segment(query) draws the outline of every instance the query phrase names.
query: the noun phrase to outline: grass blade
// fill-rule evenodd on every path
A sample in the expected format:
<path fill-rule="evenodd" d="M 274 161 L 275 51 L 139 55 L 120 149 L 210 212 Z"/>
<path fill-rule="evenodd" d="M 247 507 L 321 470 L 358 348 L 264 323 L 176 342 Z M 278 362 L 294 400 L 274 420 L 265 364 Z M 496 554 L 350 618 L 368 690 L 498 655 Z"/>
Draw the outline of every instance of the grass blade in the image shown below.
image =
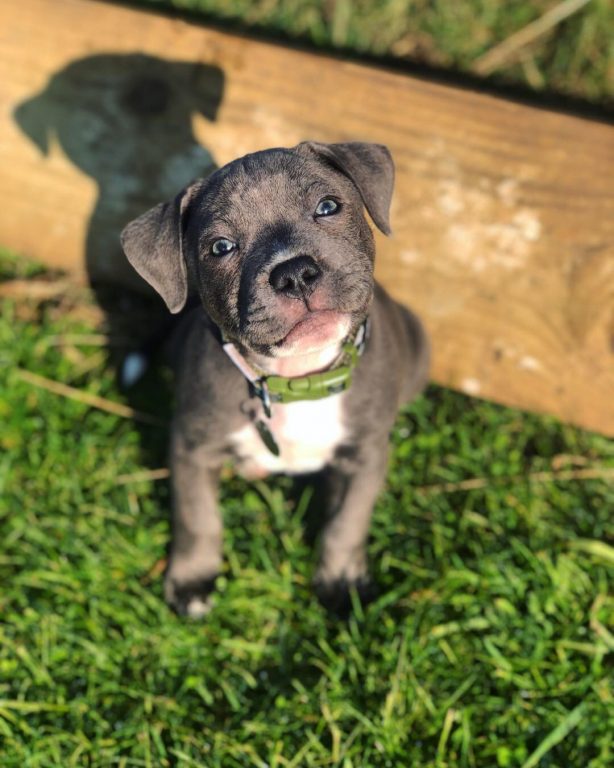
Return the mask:
<path fill-rule="evenodd" d="M 583 716 L 585 707 L 584 701 L 571 711 L 564 719 L 541 743 L 523 764 L 522 768 L 535 768 L 543 757 L 555 746 L 566 738 L 571 731 L 578 726 Z"/>

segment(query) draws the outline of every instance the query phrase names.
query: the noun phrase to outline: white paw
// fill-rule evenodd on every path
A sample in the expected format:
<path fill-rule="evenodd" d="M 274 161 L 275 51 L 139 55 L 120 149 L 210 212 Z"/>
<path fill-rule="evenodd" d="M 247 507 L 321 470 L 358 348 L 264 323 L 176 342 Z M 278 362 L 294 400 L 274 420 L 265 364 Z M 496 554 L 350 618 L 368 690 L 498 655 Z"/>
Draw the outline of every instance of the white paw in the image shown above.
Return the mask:
<path fill-rule="evenodd" d="M 203 600 L 202 598 L 195 596 L 189 600 L 185 607 L 185 614 L 191 618 L 200 619 L 209 613 L 212 608 L 212 602 L 210 598 Z"/>

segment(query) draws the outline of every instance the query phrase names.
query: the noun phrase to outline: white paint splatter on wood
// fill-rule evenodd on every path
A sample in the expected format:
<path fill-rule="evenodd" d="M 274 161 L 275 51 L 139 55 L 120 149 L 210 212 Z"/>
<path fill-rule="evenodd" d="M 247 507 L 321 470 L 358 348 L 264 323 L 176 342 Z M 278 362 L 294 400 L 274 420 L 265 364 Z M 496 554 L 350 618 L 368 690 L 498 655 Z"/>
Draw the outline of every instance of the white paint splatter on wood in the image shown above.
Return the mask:
<path fill-rule="evenodd" d="M 460 386 L 461 390 L 465 393 L 472 396 L 476 396 L 480 393 L 481 389 L 481 385 L 480 381 L 475 378 L 466 378 L 461 381 Z"/>
<path fill-rule="evenodd" d="M 482 177 L 470 186 L 463 182 L 459 173 L 439 183 L 435 204 L 440 216 L 442 214 L 451 222 L 442 234 L 446 241 L 446 253 L 459 264 L 479 274 L 490 268 L 511 270 L 518 270 L 525 267 L 531 255 L 533 244 L 539 240 L 542 232 L 542 224 L 536 211 L 526 207 L 517 207 L 518 193 L 518 182 L 513 179 L 505 179 L 496 184 Z M 426 206 L 422 213 L 432 214 L 432 208 Z"/>

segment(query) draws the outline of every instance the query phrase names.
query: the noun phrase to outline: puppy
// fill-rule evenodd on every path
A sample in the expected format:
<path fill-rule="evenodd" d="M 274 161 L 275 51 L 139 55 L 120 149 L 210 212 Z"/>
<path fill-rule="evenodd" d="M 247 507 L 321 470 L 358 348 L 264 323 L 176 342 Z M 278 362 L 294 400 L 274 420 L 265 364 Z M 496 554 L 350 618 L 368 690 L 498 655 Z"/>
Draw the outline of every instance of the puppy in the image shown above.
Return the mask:
<path fill-rule="evenodd" d="M 324 602 L 341 604 L 353 586 L 363 593 L 368 583 L 365 546 L 372 509 L 386 474 L 389 432 L 399 408 L 423 389 L 428 376 L 429 348 L 423 328 L 413 313 L 394 302 L 373 279 L 375 243 L 363 209 L 382 232 L 389 235 L 389 212 L 395 169 L 388 149 L 377 144 L 304 142 L 291 149 L 269 149 L 237 159 L 131 222 L 122 232 L 123 249 L 134 268 L 162 297 L 173 314 L 182 311 L 192 291 L 201 301 L 183 320 L 176 350 L 178 393 L 170 449 L 173 504 L 173 537 L 165 584 L 166 599 L 178 613 L 197 617 L 207 612 L 215 579 L 221 568 L 222 522 L 216 498 L 221 465 L 232 458 L 239 472 L 251 479 L 279 472 L 295 474 L 321 472 L 326 491 L 326 517 L 315 584 Z"/>

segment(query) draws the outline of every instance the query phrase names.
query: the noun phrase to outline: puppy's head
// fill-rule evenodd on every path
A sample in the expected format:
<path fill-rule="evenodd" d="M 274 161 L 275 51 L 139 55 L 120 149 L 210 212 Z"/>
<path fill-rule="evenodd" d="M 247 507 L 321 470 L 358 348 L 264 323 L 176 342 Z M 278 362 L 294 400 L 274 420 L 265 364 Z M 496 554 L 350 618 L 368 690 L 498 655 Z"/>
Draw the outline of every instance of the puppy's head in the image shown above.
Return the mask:
<path fill-rule="evenodd" d="M 174 201 L 160 204 L 128 225 L 122 233 L 122 245 L 135 270 L 161 294 L 172 313 L 180 311 L 186 302 L 189 283 L 197 289 L 206 311 L 227 337 L 245 349 L 276 357 L 307 353 L 340 341 L 364 319 L 373 293 L 374 240 L 363 213 L 365 207 L 379 230 L 389 234 L 388 214 L 395 170 L 388 150 L 380 145 L 360 143 L 324 144 L 305 142 L 292 149 L 271 149 L 240 158 L 181 192 Z"/>

